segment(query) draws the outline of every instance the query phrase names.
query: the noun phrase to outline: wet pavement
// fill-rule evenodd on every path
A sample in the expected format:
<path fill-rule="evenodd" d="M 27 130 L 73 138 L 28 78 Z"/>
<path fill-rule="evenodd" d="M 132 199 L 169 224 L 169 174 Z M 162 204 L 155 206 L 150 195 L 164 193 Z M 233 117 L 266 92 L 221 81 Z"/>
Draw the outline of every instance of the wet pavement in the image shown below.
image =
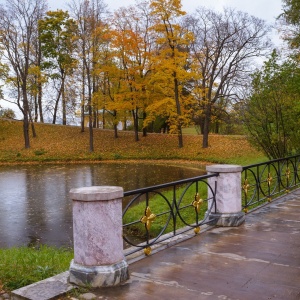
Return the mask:
<path fill-rule="evenodd" d="M 265 300 L 269 299 L 292 300 L 300 299 L 300 190 L 295 191 L 253 212 L 247 214 L 245 223 L 239 227 L 220 227 L 207 230 L 194 237 L 133 263 L 129 265 L 130 279 L 122 285 L 115 287 L 94 289 L 83 295 L 77 297 L 67 296 L 58 299 L 144 299 L 189 299 L 212 300 L 217 299 L 230 300 Z"/>
<path fill-rule="evenodd" d="M 300 299 L 300 189 L 266 206 L 247 215 L 245 224 L 232 228 L 221 227 L 206 231 L 195 237 L 130 265 L 130 280 L 118 287 L 101 289 L 90 291 L 99 299 L 205 299 L 209 300 L 218 299 L 262 300 L 267 299 L 293 300 Z"/>

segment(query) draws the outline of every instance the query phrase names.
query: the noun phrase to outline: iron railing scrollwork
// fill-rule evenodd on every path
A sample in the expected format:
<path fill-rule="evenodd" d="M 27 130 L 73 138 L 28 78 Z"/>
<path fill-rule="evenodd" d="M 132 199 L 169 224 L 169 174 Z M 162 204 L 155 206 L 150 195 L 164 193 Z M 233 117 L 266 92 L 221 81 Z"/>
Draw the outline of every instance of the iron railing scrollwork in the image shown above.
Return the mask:
<path fill-rule="evenodd" d="M 123 211 L 123 237 L 128 246 L 133 246 L 127 254 L 128 255 L 143 249 L 146 255 L 150 255 L 152 246 L 169 238 L 193 229 L 196 235 L 200 230 L 200 226 L 212 222 L 208 217 L 212 209 L 216 210 L 216 202 L 215 198 L 216 192 L 216 183 L 211 186 L 208 182 L 208 178 L 215 177 L 219 174 L 210 174 L 154 186 L 130 191 L 124 193 L 124 199 L 127 204 Z"/>
<path fill-rule="evenodd" d="M 300 155 L 296 155 L 285 158 L 272 160 L 266 162 L 243 167 L 242 176 L 242 206 L 244 211 L 246 212 L 250 209 L 254 208 L 265 202 L 270 202 L 273 198 L 291 190 L 300 184 L 300 172 L 298 171 L 300 164 Z"/>
<path fill-rule="evenodd" d="M 215 173 L 140 189 L 129 191 L 124 193 L 124 202 L 128 204 L 123 210 L 123 237 L 128 246 L 134 246 L 126 253 L 129 255 L 143 249 L 146 255 L 150 255 L 152 246 L 169 238 L 193 229 L 196 235 L 200 230 L 200 226 L 214 221 L 209 214 L 217 212 L 216 196 L 217 190 L 216 181 L 207 179 L 219 176 Z M 300 164 L 300 154 L 286 158 L 271 160 L 267 162 L 245 166 L 242 170 L 242 181 L 241 185 L 242 191 L 242 207 L 245 212 L 262 204 L 300 185 L 300 175 L 298 171 Z"/>

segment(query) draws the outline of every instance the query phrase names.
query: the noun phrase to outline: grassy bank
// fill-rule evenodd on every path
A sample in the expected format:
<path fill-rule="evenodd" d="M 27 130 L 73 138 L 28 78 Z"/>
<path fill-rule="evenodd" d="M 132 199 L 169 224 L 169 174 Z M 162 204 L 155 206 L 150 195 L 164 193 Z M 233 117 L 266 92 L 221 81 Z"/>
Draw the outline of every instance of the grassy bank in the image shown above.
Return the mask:
<path fill-rule="evenodd" d="M 197 161 L 217 163 L 232 163 L 245 165 L 265 160 L 264 155 L 251 147 L 244 136 L 230 136 L 210 135 L 209 140 L 209 147 L 205 149 L 202 148 L 202 136 L 188 134 L 184 135 L 184 147 L 179 150 L 177 135 L 159 134 L 150 134 L 146 137 L 140 136 L 140 141 L 135 143 L 133 132 L 129 132 L 119 131 L 119 138 L 115 139 L 113 131 L 96 129 L 94 131 L 94 144 L 95 152 L 89 153 L 89 134 L 87 129 L 82 134 L 79 127 L 44 124 L 36 124 L 37 138 L 31 138 L 31 149 L 24 149 L 24 142 L 22 128 L 23 124 L 19 121 L 0 120 L 0 163 L 48 162 L 95 161 L 120 160 L 174 160 Z"/>
<path fill-rule="evenodd" d="M 73 251 L 64 249 L 57 249 L 53 247 L 42 246 L 38 248 L 26 247 L 4 249 L 0 249 L 0 296 L 2 290 L 8 291 L 13 290 L 38 281 L 42 280 L 60 273 L 67 270 L 73 257 Z"/>

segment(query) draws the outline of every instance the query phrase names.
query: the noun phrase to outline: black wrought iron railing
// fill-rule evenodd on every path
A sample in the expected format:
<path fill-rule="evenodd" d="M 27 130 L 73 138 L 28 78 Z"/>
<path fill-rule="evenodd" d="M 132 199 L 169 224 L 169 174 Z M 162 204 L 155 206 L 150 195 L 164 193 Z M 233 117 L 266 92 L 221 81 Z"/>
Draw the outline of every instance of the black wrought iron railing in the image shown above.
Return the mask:
<path fill-rule="evenodd" d="M 143 249 L 146 255 L 150 255 L 152 246 L 169 238 L 193 229 L 196 234 L 200 231 L 200 226 L 211 222 L 208 217 L 212 209 L 216 210 L 216 203 L 215 199 L 216 191 L 216 184 L 208 184 L 208 178 L 218 176 L 218 174 L 210 174 L 154 186 L 130 191 L 124 193 L 124 201 L 127 204 L 123 211 L 123 236 L 128 247 L 132 246 L 126 255 L 128 255 Z"/>
<path fill-rule="evenodd" d="M 266 162 L 243 167 L 242 176 L 242 206 L 244 211 L 246 212 L 266 202 L 270 202 L 273 198 L 290 191 L 292 189 L 297 187 L 300 183 L 300 173 L 299 169 L 300 163 L 300 155 L 296 155 L 285 158 L 272 160 Z"/>
<path fill-rule="evenodd" d="M 211 213 L 217 213 L 217 208 L 216 197 L 217 189 L 216 180 L 209 180 L 210 178 L 217 177 L 218 173 L 210 174 L 140 189 L 124 192 L 123 226 L 123 235 L 126 246 L 131 249 L 125 252 L 129 255 L 143 249 L 146 255 L 151 254 L 151 247 L 172 237 L 193 229 L 196 234 L 200 231 L 200 226 L 206 224 L 213 223 L 215 220 L 211 218 Z M 287 192 L 300 185 L 300 171 L 298 172 L 300 165 L 300 155 L 295 155 L 290 157 L 272 160 L 262 163 L 245 166 L 242 171 L 242 207 L 245 212 L 273 199 L 274 198 Z"/>

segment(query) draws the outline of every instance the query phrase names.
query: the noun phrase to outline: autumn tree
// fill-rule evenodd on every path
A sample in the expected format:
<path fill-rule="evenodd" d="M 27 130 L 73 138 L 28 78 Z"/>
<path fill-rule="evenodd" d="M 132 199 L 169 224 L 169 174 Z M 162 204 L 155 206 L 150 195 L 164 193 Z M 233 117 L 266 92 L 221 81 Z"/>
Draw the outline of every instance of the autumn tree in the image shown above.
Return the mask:
<path fill-rule="evenodd" d="M 107 12 L 106 10 L 106 6 L 102 0 L 94 0 L 90 1 L 86 0 L 76 2 L 75 0 L 70 5 L 70 10 L 73 17 L 76 21 L 78 26 L 78 47 L 79 67 L 81 71 L 81 122 L 81 131 L 84 131 L 84 120 L 85 108 L 87 107 L 89 122 L 89 148 L 90 152 L 94 152 L 93 124 L 98 124 L 98 104 L 95 95 L 99 89 L 96 69 L 98 64 L 101 64 L 101 48 L 106 45 L 107 41 L 106 39 L 107 25 L 105 17 Z M 93 119 L 95 115 L 96 120 Z"/>
<path fill-rule="evenodd" d="M 163 116 L 167 116 L 170 127 L 172 132 L 176 132 L 178 136 L 178 144 L 179 148 L 183 147 L 182 126 L 188 122 L 190 114 L 184 112 L 187 106 L 184 102 L 183 87 L 192 75 L 187 69 L 189 49 L 189 45 L 193 40 L 193 34 L 189 31 L 181 27 L 179 22 L 180 18 L 186 14 L 182 9 L 181 0 L 154 0 L 150 2 L 151 13 L 154 17 L 154 24 L 151 29 L 156 32 L 157 36 L 156 42 L 158 46 L 153 57 L 153 66 L 151 83 L 153 87 L 153 91 L 157 98 L 153 104 L 149 106 L 148 111 L 153 116 L 158 112 Z"/>
<path fill-rule="evenodd" d="M 287 23 L 287 24 L 291 26 L 284 37 L 289 43 L 292 49 L 299 49 L 300 47 L 300 1 L 298 0 L 283 0 L 283 13 L 280 17 L 284 19 Z"/>
<path fill-rule="evenodd" d="M 0 118 L 12 119 L 16 118 L 16 116 L 14 110 L 10 108 L 8 108 L 2 109 L 0 106 Z"/>
<path fill-rule="evenodd" d="M 111 70 L 118 85 L 118 91 L 115 95 L 114 101 L 108 102 L 108 108 L 112 108 L 116 111 L 131 112 L 134 127 L 135 137 L 135 141 L 139 140 L 138 132 L 139 130 L 139 119 L 145 117 L 146 109 L 149 103 L 149 94 L 146 87 L 148 83 L 151 69 L 151 49 L 153 45 L 152 34 L 149 29 L 152 24 L 152 18 L 147 3 L 142 2 L 135 6 L 123 7 L 115 12 L 112 23 L 113 29 L 111 36 L 111 46 L 114 51 L 114 60 L 116 63 Z M 145 129 L 142 134 L 146 135 Z"/>
<path fill-rule="evenodd" d="M 95 74 L 97 78 L 98 87 L 97 91 L 93 94 L 93 99 L 102 110 L 102 125 L 104 129 L 106 126 L 106 115 L 110 116 L 113 124 L 114 132 L 114 137 L 118 139 L 118 131 L 117 126 L 119 121 L 118 114 L 119 107 L 116 103 L 116 96 L 118 93 L 120 85 L 120 70 L 117 65 L 114 54 L 115 51 L 111 48 L 112 43 L 107 43 L 107 47 L 102 49 L 102 55 L 104 59 L 104 63 L 98 64 L 95 70 Z M 109 30 L 108 34 L 111 38 L 110 37 L 110 41 L 112 40 L 111 33 Z"/>
<path fill-rule="evenodd" d="M 0 7 L 1 18 L 0 21 L 0 42 L 6 61 L 9 66 L 9 73 L 6 79 L 7 84 L 11 87 L 11 96 L 15 97 L 15 103 L 17 104 L 23 115 L 23 129 L 25 148 L 30 148 L 29 126 L 30 116 L 29 90 L 28 88 L 29 84 L 28 80 L 32 68 L 35 68 L 32 50 L 32 46 L 34 43 L 34 39 L 37 35 L 37 25 L 38 21 L 46 10 L 46 1 L 36 0 L 10 0 L 5 2 L 5 6 Z"/>
<path fill-rule="evenodd" d="M 251 142 L 262 150 L 271 159 L 280 158 L 300 152 L 300 132 L 299 128 L 300 110 L 299 102 L 300 96 L 300 69 L 299 62 L 289 59 L 282 63 L 279 63 L 280 58 L 274 50 L 270 59 L 264 63 L 263 68 L 253 74 L 251 94 L 242 111 L 244 121 L 248 130 Z"/>
<path fill-rule="evenodd" d="M 239 97 L 239 93 L 238 88 L 244 85 L 245 80 L 247 80 L 249 72 L 253 71 L 254 59 L 263 55 L 269 44 L 267 38 L 268 27 L 264 21 L 254 17 L 250 16 L 246 13 L 236 11 L 232 9 L 224 9 L 223 13 L 217 13 L 209 9 L 203 8 L 198 8 L 195 14 L 186 19 L 186 25 L 194 34 L 195 38 L 190 47 L 192 64 L 197 73 L 201 75 L 198 79 L 193 79 L 190 83 L 190 88 L 197 102 L 195 109 L 197 113 L 198 124 L 202 126 L 203 140 L 203 148 L 208 147 L 208 136 L 213 114 L 221 100 L 231 101 Z"/>
<path fill-rule="evenodd" d="M 44 70 L 48 71 L 50 79 L 59 80 L 59 86 L 53 113 L 53 124 L 55 124 L 56 120 L 59 101 L 61 98 L 62 116 L 62 124 L 66 126 L 66 120 L 67 112 L 66 108 L 67 104 L 66 89 L 66 81 L 68 76 L 71 76 L 76 65 L 76 60 L 74 56 L 75 48 L 75 43 L 77 27 L 74 20 L 70 18 L 68 12 L 60 10 L 55 11 L 48 11 L 45 17 L 39 21 L 39 37 L 40 39 L 42 52 L 44 59 L 42 66 Z"/>
<path fill-rule="evenodd" d="M 35 25 L 36 27 L 33 32 L 33 35 L 31 45 L 31 49 L 32 55 L 31 62 L 32 60 L 28 81 L 28 88 L 30 100 L 29 99 L 30 105 L 30 115 L 31 123 L 39 121 L 44 123 L 43 98 L 43 89 L 45 82 L 46 84 L 46 79 L 43 73 L 41 68 L 42 58 L 41 46 L 38 28 L 38 22 Z M 37 15 L 37 19 L 39 20 L 44 17 L 45 11 L 41 10 L 39 15 Z M 32 127 L 34 132 L 34 127 Z"/>

